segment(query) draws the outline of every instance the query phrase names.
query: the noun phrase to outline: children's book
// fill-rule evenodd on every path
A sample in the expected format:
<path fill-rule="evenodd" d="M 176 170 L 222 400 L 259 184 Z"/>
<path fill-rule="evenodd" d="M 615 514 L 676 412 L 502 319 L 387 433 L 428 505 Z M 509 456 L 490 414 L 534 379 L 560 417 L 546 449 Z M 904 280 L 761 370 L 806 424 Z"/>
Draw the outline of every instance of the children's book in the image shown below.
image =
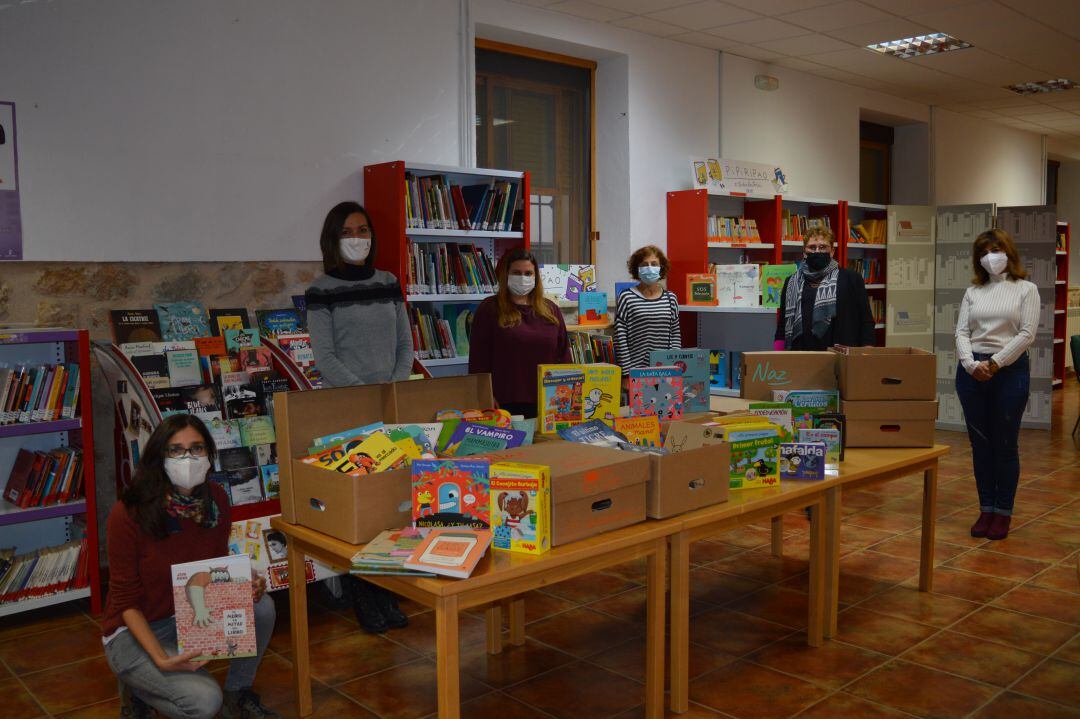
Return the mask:
<path fill-rule="evenodd" d="M 169 370 L 167 357 L 163 354 L 147 354 L 129 357 L 132 364 L 142 377 L 147 387 L 151 389 L 166 388 L 170 387 Z"/>
<path fill-rule="evenodd" d="M 236 353 L 240 366 L 241 370 L 251 375 L 273 371 L 273 364 L 270 349 L 264 346 L 254 346 L 237 349 Z"/>
<path fill-rule="evenodd" d="M 241 447 L 242 443 L 241 435 L 238 421 L 218 418 L 210 421 L 206 423 L 218 451 L 230 448 Z"/>
<path fill-rule="evenodd" d="M 616 299 L 624 292 L 629 290 L 637 286 L 639 282 L 633 281 L 627 281 L 623 282 L 617 281 L 615 284 L 615 289 Z"/>
<path fill-rule="evenodd" d="M 761 285 L 762 307 L 779 308 L 781 303 L 781 292 L 786 279 L 796 272 L 798 264 L 782 264 L 780 265 L 764 265 L 761 270 Z"/>
<path fill-rule="evenodd" d="M 461 527 L 486 530 L 490 525 L 489 462 L 485 460 L 458 460 L 419 460 L 412 463 L 411 473 L 413 506 L 413 524 L 418 527 Z"/>
<path fill-rule="evenodd" d="M 154 308 L 157 313 L 163 341 L 192 340 L 198 337 L 204 337 L 210 334 L 209 326 L 206 313 L 201 304 L 194 302 L 175 302 L 171 303 L 154 304 Z"/>
<path fill-rule="evenodd" d="M 558 301 L 576 301 L 581 292 L 597 290 L 595 265 L 544 264 L 540 266 L 541 282 L 546 295 Z"/>
<path fill-rule="evenodd" d="M 352 557 L 350 573 L 357 574 L 427 576 L 436 576 L 429 572 L 418 572 L 404 568 L 404 564 L 413 552 L 423 541 L 425 536 L 424 531 L 413 527 L 407 527 L 402 529 L 385 530 L 369 542 Z"/>
<path fill-rule="evenodd" d="M 493 534 L 493 545 L 496 549 L 535 554 L 542 554 L 550 548 L 550 468 L 538 465 L 506 462 L 497 462 L 490 465 L 491 526 Z"/>
<path fill-rule="evenodd" d="M 254 466 L 226 471 L 230 497 L 232 506 L 239 506 L 263 501 L 262 484 L 259 468 Z"/>
<path fill-rule="evenodd" d="M 493 427 L 467 422 L 462 422 L 458 426 L 444 450 L 445 454 L 457 457 L 471 456 L 521 446 L 524 442 L 526 436 L 524 432 L 510 428 Z"/>
<path fill-rule="evenodd" d="M 243 446 L 263 445 L 275 443 L 276 439 L 274 423 L 271 417 L 264 415 L 245 417 L 237 420 L 240 428 Z"/>
<path fill-rule="evenodd" d="M 251 566 L 250 558 L 244 554 L 173 565 L 171 571 L 177 635 L 177 647 L 180 653 L 200 651 L 195 660 L 248 657 L 256 656 L 256 641 Z"/>
<path fill-rule="evenodd" d="M 745 264 L 721 265 L 715 265 L 717 281 L 717 293 L 718 305 L 724 307 L 756 307 L 760 305 L 760 266 L 752 263 Z"/>
<path fill-rule="evenodd" d="M 209 336 L 207 337 L 196 337 L 193 341 L 200 357 L 220 356 L 228 354 L 225 344 L 223 336 Z"/>
<path fill-rule="evenodd" d="M 729 355 L 730 387 L 735 390 L 741 390 L 741 371 L 742 351 L 730 350 Z"/>
<path fill-rule="evenodd" d="M 825 478 L 826 456 L 827 451 L 825 443 L 820 442 L 780 443 L 780 480 L 821 480 Z"/>
<path fill-rule="evenodd" d="M 835 390 L 772 390 L 774 402 L 784 402 L 792 405 L 792 425 L 794 430 L 812 428 L 814 417 L 828 413 L 837 413 L 839 406 L 839 392 Z"/>
<path fill-rule="evenodd" d="M 208 310 L 209 317 L 210 331 L 213 336 L 224 335 L 224 330 L 235 329 L 243 329 L 250 328 L 250 321 L 246 308 L 240 308 L 218 309 L 212 308 Z"/>
<path fill-rule="evenodd" d="M 583 397 L 583 387 L 585 379 L 585 374 L 581 365 L 540 365 L 538 369 L 539 379 L 538 395 L 539 399 L 538 416 L 538 424 L 541 432 L 545 434 L 555 433 L 560 429 L 582 422 L 584 418 Z"/>
<path fill-rule="evenodd" d="M 464 579 L 469 577 L 486 552 L 492 540 L 492 533 L 488 530 L 446 529 L 436 529 L 431 531 L 405 562 L 403 567 L 413 570 Z"/>
<path fill-rule="evenodd" d="M 676 367 L 663 367 L 638 368 L 629 370 L 629 399 L 630 415 L 641 416 L 651 414 L 657 415 L 662 422 L 683 417 L 683 373 Z"/>
<path fill-rule="evenodd" d="M 474 303 L 454 303 L 443 305 L 443 318 L 449 325 L 456 353 L 460 357 L 467 357 L 469 353 L 470 340 L 473 321 L 478 304 Z"/>
<path fill-rule="evenodd" d="M 778 485 L 779 479 L 778 453 L 779 449 L 779 429 L 770 423 L 763 425 L 747 424 L 728 427 L 725 436 L 731 448 L 730 489 L 736 490 Z"/>
<path fill-rule="evenodd" d="M 715 274 L 687 274 L 686 279 L 686 304 L 693 306 L 717 306 L 717 279 Z"/>
<path fill-rule="evenodd" d="M 836 466 L 841 460 L 842 455 L 841 434 L 840 429 L 823 427 L 798 430 L 798 443 L 810 443 L 817 442 L 824 443 L 826 447 L 826 464 Z"/>
<path fill-rule="evenodd" d="M 312 440 L 313 447 L 327 447 L 339 444 L 347 440 L 359 437 L 365 437 L 384 428 L 384 424 L 381 420 L 371 424 L 343 431 L 339 433 L 317 437 Z"/>
<path fill-rule="evenodd" d="M 121 345 L 130 343 L 157 342 L 162 341 L 162 334 L 157 312 L 152 309 L 134 309 L 130 310 L 110 310 L 110 321 L 114 344 Z"/>
<path fill-rule="evenodd" d="M 614 430 L 624 436 L 626 440 L 636 445 L 646 447 L 661 447 L 661 441 L 659 420 L 656 415 L 643 416 L 616 418 L 614 422 Z"/>
<path fill-rule="evenodd" d="M 216 460 L 217 464 L 217 469 L 221 471 L 228 471 L 251 467 L 255 467 L 256 463 L 253 455 L 250 449 L 242 446 L 237 447 L 222 449 L 218 451 Z"/>
<path fill-rule="evenodd" d="M 340 446 L 344 451 L 344 456 L 332 468 L 337 471 L 354 476 L 367 475 L 391 470 L 404 465 L 407 455 L 383 433 L 375 433 L 366 438 L 349 440 Z"/>
<path fill-rule="evenodd" d="M 263 494 L 267 500 L 275 499 L 279 499 L 280 489 L 279 470 L 277 464 L 269 464 L 260 466 L 260 472 L 263 488 Z"/>
<path fill-rule="evenodd" d="M 401 433 L 406 436 L 410 436 L 423 453 L 435 455 L 438 440 L 442 427 L 441 423 L 402 424 L 394 424 L 386 425 L 382 428 L 391 438 L 395 440 L 395 433 Z"/>
<path fill-rule="evenodd" d="M 578 297 L 578 324 L 583 325 L 605 325 L 609 321 L 607 297 L 607 292 L 587 291 L 580 293 Z"/>
<path fill-rule="evenodd" d="M 199 363 L 197 350 L 173 350 L 165 353 L 167 360 L 170 383 L 171 387 L 182 387 L 202 384 L 203 380 L 202 373 Z"/>
<path fill-rule="evenodd" d="M 233 353 L 245 348 L 257 347 L 261 345 L 258 331 L 254 329 L 242 329 L 227 329 L 223 331 L 227 352 Z"/>
<path fill-rule="evenodd" d="M 306 329 L 303 318 L 297 308 L 286 308 L 282 309 L 256 309 L 256 318 L 260 334 L 271 338 L 275 338 L 280 335 L 288 335 L 304 333 Z"/>
<path fill-rule="evenodd" d="M 268 443 L 264 444 L 256 444 L 251 446 L 250 449 L 257 465 L 261 467 L 266 465 L 277 464 L 277 450 L 276 443 Z"/>
<path fill-rule="evenodd" d="M 616 431 L 600 420 L 591 420 L 581 424 L 558 430 L 558 436 L 566 441 L 629 451 L 664 453 L 663 448 L 645 447 L 631 443 L 625 436 Z"/>
<path fill-rule="evenodd" d="M 750 413 L 764 418 L 776 425 L 781 429 L 780 437 L 782 442 L 788 442 L 793 441 L 792 408 L 790 404 L 779 402 L 753 402 L 748 405 Z"/>
<path fill-rule="evenodd" d="M 617 365 L 606 363 L 595 363 L 582 365 L 585 376 L 582 392 L 583 420 L 600 419 L 610 426 L 619 414 L 621 403 L 621 369 Z"/>
<path fill-rule="evenodd" d="M 709 389 L 709 349 L 693 349 L 667 350 L 655 350 L 649 353 L 649 363 L 653 366 L 674 366 L 682 372 L 683 380 L 683 412 L 688 413 L 700 413 L 709 411 L 710 394 Z"/>
<path fill-rule="evenodd" d="M 813 416 L 812 425 L 812 429 L 836 429 L 839 433 L 839 452 L 838 461 L 844 460 L 844 452 L 846 433 L 846 420 L 843 414 L 837 412 L 833 413 L 827 412 Z"/>
<path fill-rule="evenodd" d="M 709 350 L 709 362 L 710 386 L 714 388 L 727 388 L 729 384 L 728 357 L 728 351 L 721 349 Z"/>
<path fill-rule="evenodd" d="M 297 334 L 277 335 L 276 340 L 279 347 L 286 352 L 292 361 L 301 367 L 308 367 L 314 365 L 314 352 L 311 344 L 310 335 L 303 333 Z"/>

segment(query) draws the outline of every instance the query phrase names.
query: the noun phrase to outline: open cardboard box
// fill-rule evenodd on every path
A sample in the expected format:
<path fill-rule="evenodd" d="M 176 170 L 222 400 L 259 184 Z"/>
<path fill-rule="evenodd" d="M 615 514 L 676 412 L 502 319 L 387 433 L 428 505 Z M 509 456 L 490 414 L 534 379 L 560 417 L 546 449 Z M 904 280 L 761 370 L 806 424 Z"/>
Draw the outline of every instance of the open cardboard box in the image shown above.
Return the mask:
<path fill-rule="evenodd" d="M 492 459 L 545 465 L 551 468 L 552 546 L 557 546 L 643 521 L 646 517 L 646 486 L 650 476 L 649 455 L 569 442 L 549 442 L 500 451 L 491 455 Z"/>
<path fill-rule="evenodd" d="M 773 401 L 772 390 L 837 390 L 836 365 L 838 356 L 833 352 L 786 351 L 743 352 L 739 370 L 741 379 L 740 398 L 761 401 Z"/>
<path fill-rule="evenodd" d="M 860 447 L 929 447 L 934 445 L 935 422 L 938 412 L 938 401 L 887 400 L 883 401 L 843 401 L 840 406 L 846 420 L 845 448 Z"/>
<path fill-rule="evenodd" d="M 650 477 L 647 485 L 646 512 L 648 517 L 659 519 L 670 517 L 689 511 L 726 501 L 729 493 L 730 446 L 725 442 L 718 443 L 663 455 L 650 454 Z"/>
<path fill-rule="evenodd" d="M 361 477 L 351 477 L 308 465 L 301 461 L 314 438 L 378 421 L 389 423 L 432 421 L 437 411 L 450 408 L 481 409 L 495 406 L 489 374 L 483 374 L 381 384 L 275 394 L 275 425 L 277 429 L 282 517 L 285 521 L 302 525 L 354 544 L 366 543 L 385 529 L 406 526 L 411 523 L 411 474 L 408 468 Z"/>
<path fill-rule="evenodd" d="M 860 401 L 875 400 L 917 400 L 928 401 L 936 399 L 936 355 L 921 349 L 908 347 L 838 347 L 833 350 L 838 358 L 839 389 L 843 399 Z"/>

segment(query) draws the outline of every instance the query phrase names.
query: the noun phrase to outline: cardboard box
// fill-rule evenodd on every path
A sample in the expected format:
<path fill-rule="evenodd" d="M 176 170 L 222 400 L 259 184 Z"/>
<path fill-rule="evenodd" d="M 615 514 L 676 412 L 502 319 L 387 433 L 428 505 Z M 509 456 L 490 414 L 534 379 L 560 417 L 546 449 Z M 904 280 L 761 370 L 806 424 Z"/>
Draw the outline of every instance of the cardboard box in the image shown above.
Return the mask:
<path fill-rule="evenodd" d="M 836 367 L 838 355 L 834 352 L 771 351 L 767 352 L 743 352 L 739 369 L 741 380 L 740 398 L 773 402 L 772 390 L 809 390 L 813 389 L 832 390 L 837 389 Z"/>
<path fill-rule="evenodd" d="M 934 431 L 939 405 L 936 401 L 842 401 L 841 408 L 846 420 L 845 447 L 929 447 L 934 445 Z"/>
<path fill-rule="evenodd" d="M 551 470 L 552 546 L 557 546 L 644 521 L 646 517 L 646 487 L 651 471 L 649 455 L 569 442 L 548 442 L 501 451 L 490 455 L 493 460 L 530 463 L 549 466 Z"/>
<path fill-rule="evenodd" d="M 860 401 L 875 400 L 917 400 L 928 401 L 936 399 L 936 356 L 924 350 L 907 347 L 846 347 L 835 350 L 838 360 L 839 389 L 843 399 Z"/>
<path fill-rule="evenodd" d="M 392 423 L 432 421 L 437 411 L 448 408 L 483 409 L 495 406 L 489 376 L 485 374 L 275 394 L 274 405 L 278 447 L 281 511 L 284 521 L 303 525 L 355 545 L 367 542 L 383 530 L 411 524 L 411 487 L 409 470 L 403 469 L 361 477 L 351 477 L 308 465 L 300 461 L 314 438 L 378 421 Z"/>
<path fill-rule="evenodd" d="M 727 501 L 729 493 L 729 480 L 730 448 L 728 444 L 721 442 L 666 455 L 649 455 L 651 473 L 647 486 L 646 516 L 659 519 L 670 517 L 692 510 Z"/>

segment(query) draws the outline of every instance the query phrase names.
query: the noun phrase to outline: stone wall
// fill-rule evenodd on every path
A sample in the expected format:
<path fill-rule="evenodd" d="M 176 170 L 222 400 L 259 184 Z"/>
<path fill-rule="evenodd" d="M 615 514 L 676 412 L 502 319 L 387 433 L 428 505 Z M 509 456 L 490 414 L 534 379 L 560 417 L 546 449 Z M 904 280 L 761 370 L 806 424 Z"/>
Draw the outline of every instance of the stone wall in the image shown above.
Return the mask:
<path fill-rule="evenodd" d="M 154 303 L 193 300 L 207 307 L 247 307 L 250 312 L 263 308 L 291 307 L 291 295 L 301 294 L 322 269 L 319 262 L 84 263 L 40 262 L 0 262 L 0 324 L 56 326 L 88 329 L 92 340 L 110 341 L 109 310 L 114 309 L 138 309 L 152 307 Z M 101 372 L 92 357 L 92 384 L 94 396 L 95 452 L 99 526 L 104 531 L 104 520 L 116 499 L 112 399 Z M 104 536 L 100 544 L 104 553 Z"/>

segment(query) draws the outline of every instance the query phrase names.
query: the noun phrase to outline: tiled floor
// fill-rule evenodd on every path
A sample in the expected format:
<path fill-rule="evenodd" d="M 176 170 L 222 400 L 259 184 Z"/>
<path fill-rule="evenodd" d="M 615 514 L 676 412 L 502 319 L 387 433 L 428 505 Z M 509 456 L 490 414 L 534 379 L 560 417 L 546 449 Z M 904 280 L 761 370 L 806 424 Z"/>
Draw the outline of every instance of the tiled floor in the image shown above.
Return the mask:
<path fill-rule="evenodd" d="M 845 498 L 839 637 L 818 650 L 804 646 L 807 530 L 802 515 L 787 516 L 786 559 L 769 556 L 767 526 L 749 527 L 694 546 L 691 666 L 691 719 L 710 717 L 958 717 L 1042 719 L 1080 715 L 1080 453 L 1069 435 L 1080 404 L 1080 393 L 1074 383 L 1055 395 L 1053 432 L 1025 431 L 1022 438 L 1023 475 L 1014 530 L 1006 542 L 984 542 L 967 536 L 977 511 L 966 436 L 940 432 L 939 440 L 954 446 L 941 465 L 935 593 L 921 595 L 916 589 L 920 481 L 914 477 Z M 489 658 L 483 651 L 483 623 L 477 615 L 462 617 L 462 696 L 469 719 L 642 717 L 644 566 L 628 565 L 531 594 L 527 599 L 528 644 Z M 349 613 L 315 606 L 310 617 L 317 717 L 424 717 L 435 711 L 433 616 L 411 605 L 412 626 L 377 638 L 362 633 Z M 0 621 L 0 717 L 117 717 L 116 684 L 103 659 L 95 621 L 76 605 L 46 613 Z M 256 687 L 285 717 L 294 716 L 286 605 L 280 600 L 279 625 Z"/>

